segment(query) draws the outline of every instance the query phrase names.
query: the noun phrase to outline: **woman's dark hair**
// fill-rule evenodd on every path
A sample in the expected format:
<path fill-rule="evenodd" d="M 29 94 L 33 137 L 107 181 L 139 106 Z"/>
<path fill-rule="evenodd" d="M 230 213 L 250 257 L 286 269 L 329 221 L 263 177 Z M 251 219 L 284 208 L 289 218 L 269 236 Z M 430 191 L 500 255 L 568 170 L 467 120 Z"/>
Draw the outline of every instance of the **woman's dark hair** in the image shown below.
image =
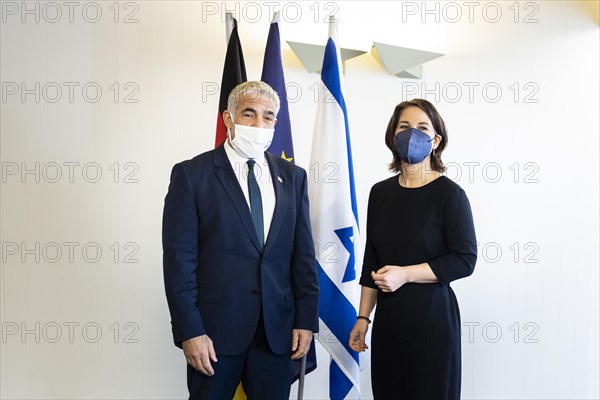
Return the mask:
<path fill-rule="evenodd" d="M 430 157 L 430 164 L 432 169 L 438 172 L 444 172 L 446 169 L 441 158 L 442 153 L 448 142 L 448 136 L 445 124 L 441 116 L 433 105 L 429 101 L 422 99 L 412 99 L 414 100 L 402 102 L 396 106 L 392 116 L 388 124 L 385 135 L 385 142 L 387 146 L 393 153 L 393 160 L 389 165 L 389 169 L 395 172 L 401 172 L 401 161 L 395 147 L 395 134 L 402 112 L 409 107 L 417 107 L 426 113 L 429 118 L 432 122 L 435 133 L 441 136 L 441 140 L 438 146 L 433 152 Z"/>

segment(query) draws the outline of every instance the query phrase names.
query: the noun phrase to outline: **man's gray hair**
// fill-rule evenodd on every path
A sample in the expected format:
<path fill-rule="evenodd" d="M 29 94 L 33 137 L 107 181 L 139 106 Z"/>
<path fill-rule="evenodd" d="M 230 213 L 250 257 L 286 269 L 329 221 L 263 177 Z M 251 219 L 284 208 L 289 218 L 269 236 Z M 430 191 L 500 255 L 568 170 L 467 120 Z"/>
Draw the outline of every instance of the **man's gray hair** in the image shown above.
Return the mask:
<path fill-rule="evenodd" d="M 236 86 L 231 92 L 228 97 L 228 101 L 227 108 L 234 117 L 236 107 L 241 101 L 248 100 L 256 101 L 257 100 L 265 100 L 269 101 L 273 104 L 276 116 L 280 107 L 280 100 L 278 95 L 272 87 L 266 83 L 261 81 L 247 81 Z"/>

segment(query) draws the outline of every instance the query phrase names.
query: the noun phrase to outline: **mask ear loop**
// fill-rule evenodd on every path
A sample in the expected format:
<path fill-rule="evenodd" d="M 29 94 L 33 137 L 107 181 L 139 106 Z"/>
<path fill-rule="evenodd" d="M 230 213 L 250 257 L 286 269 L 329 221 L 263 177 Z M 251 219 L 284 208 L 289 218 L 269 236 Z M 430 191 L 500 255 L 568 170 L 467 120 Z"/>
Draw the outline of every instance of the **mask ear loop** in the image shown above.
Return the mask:
<path fill-rule="evenodd" d="M 232 139 L 231 136 L 230 128 L 226 127 L 227 136 L 230 142 L 234 140 Z M 230 116 L 231 120 L 235 126 L 235 120 L 234 122 L 233 117 L 230 112 Z"/>
<path fill-rule="evenodd" d="M 434 158 L 435 156 L 435 150 L 437 150 L 433 147 L 433 143 L 432 145 L 432 154 Z M 431 142 L 435 140 L 435 135 L 434 138 L 431 139 L 427 142 Z"/>

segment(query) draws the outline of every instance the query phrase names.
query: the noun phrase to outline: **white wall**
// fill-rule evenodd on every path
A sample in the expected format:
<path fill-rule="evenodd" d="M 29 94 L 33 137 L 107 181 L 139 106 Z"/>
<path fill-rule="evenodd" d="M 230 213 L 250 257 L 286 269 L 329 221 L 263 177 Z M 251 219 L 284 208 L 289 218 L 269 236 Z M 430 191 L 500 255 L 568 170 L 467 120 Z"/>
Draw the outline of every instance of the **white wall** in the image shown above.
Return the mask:
<path fill-rule="evenodd" d="M 139 2 L 54 3 L 2 1 L 1 54 L 2 261 L 1 280 L 0 397 L 10 399 L 169 399 L 186 398 L 184 359 L 172 343 L 162 280 L 160 229 L 162 206 L 172 164 L 212 148 L 218 96 L 207 91 L 220 82 L 225 49 L 224 2 Z M 599 398 L 598 335 L 599 27 L 579 2 L 404 2 L 283 3 L 282 40 L 324 44 L 327 33 L 324 17 L 337 6 L 341 46 L 366 50 L 376 41 L 446 54 L 424 66 L 424 80 L 409 80 L 388 76 L 368 53 L 346 63 L 346 99 L 349 113 L 361 226 L 365 225 L 367 197 L 372 184 L 389 176 L 385 166 L 391 157 L 383 142 L 384 129 L 395 104 L 408 97 L 424 97 L 435 102 L 450 128 L 450 145 L 445 154 L 449 175 L 467 191 L 473 208 L 481 254 L 473 277 L 452 284 L 460 301 L 463 324 L 463 399 Z M 283 56 L 287 81 L 302 91 L 290 106 L 297 163 L 308 167 L 316 106 L 314 85 L 320 76 L 307 73 L 286 44 Z M 268 26 L 270 2 L 227 3 L 227 9 L 239 8 L 240 31 L 249 79 L 259 79 Z M 306 377 L 305 399 L 327 398 L 328 356 L 319 348 L 319 369 Z M 363 372 L 364 398 L 371 398 L 368 368 Z M 103 91 L 100 99 L 93 103 L 97 86 Z M 96 5 L 103 12 L 98 23 L 95 19 Z M 126 15 L 138 20 L 123 24 Z M 22 89 L 34 89 L 22 98 Z M 502 13 L 494 24 L 498 7 Z"/>

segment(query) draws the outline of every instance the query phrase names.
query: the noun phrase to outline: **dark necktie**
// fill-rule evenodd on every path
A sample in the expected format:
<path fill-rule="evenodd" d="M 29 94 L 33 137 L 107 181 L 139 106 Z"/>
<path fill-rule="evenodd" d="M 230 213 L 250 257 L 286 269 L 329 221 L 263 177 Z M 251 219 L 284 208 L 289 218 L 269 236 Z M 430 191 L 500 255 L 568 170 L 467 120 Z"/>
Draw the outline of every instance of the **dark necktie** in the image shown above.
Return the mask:
<path fill-rule="evenodd" d="M 264 229 L 263 214 L 261 194 L 254 171 L 255 160 L 250 160 L 247 162 L 248 166 L 248 186 L 250 202 L 250 208 L 255 228 L 257 233 L 258 239 L 261 248 L 261 250 L 264 244 Z"/>

